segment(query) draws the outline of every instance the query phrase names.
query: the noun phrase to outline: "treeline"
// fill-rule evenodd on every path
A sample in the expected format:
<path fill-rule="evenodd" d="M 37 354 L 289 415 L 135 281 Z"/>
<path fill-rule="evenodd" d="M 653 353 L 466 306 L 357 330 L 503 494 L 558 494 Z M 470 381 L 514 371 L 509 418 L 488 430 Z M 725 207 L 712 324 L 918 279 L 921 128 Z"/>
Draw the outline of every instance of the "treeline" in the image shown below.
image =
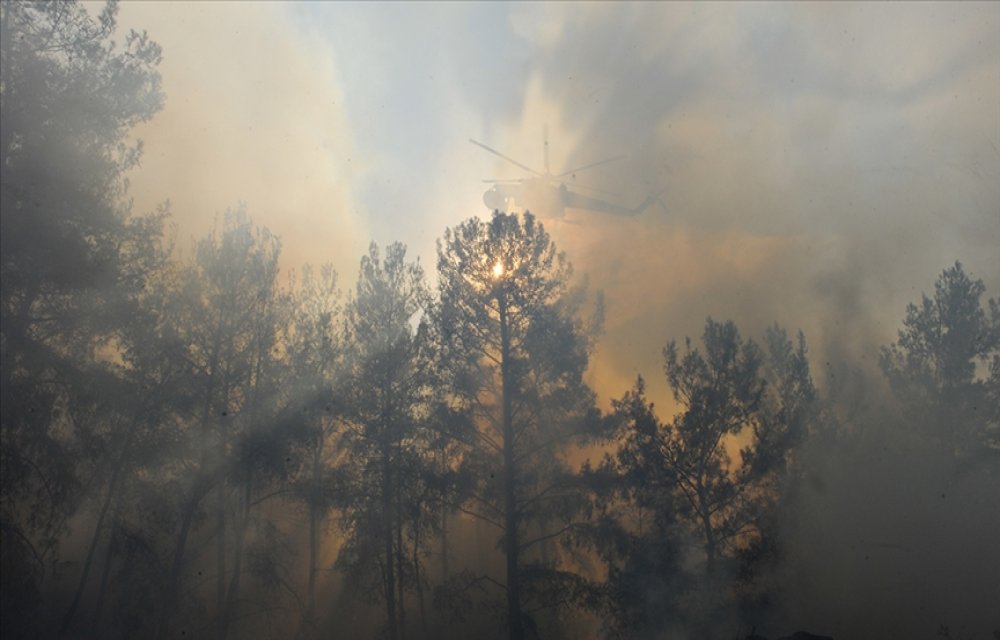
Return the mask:
<path fill-rule="evenodd" d="M 907 308 L 898 339 L 877 355 L 893 398 L 878 405 L 817 390 L 804 336 L 774 326 L 753 340 L 728 321 L 707 320 L 701 340 L 663 345 L 664 373 L 677 402 L 673 416 L 658 414 L 639 380 L 603 413 L 584 376 L 603 325 L 602 300 L 575 279 L 570 264 L 532 215 L 470 219 L 445 231 L 438 244 L 435 289 L 402 245 L 371 246 L 351 287 L 343 288 L 330 267 L 308 268 L 289 280 L 279 275 L 280 242 L 237 209 L 184 260 L 176 257 L 163 232 L 167 210 L 141 216 L 130 211 L 123 176 L 139 159 L 141 147 L 126 144 L 131 126 L 152 116 L 163 102 L 155 69 L 161 52 L 144 34 L 131 33 L 122 47 L 114 47 L 115 4 L 94 19 L 75 3 L 2 4 L 2 489 L 2 611 L 3 637 L 482 637 L 733 637 L 755 628 L 785 633 L 816 610 L 794 602 L 803 558 L 838 553 L 836 527 L 867 526 L 867 508 L 892 507 L 917 486 L 926 469 L 943 469 L 956 508 L 946 514 L 908 514 L 903 531 L 947 518 L 977 530 L 996 488 L 1000 440 L 1000 305 L 957 263 L 943 272 L 930 296 Z M 845 486 L 865 494 L 872 507 L 834 501 Z M 961 531 L 941 538 L 950 545 L 965 540 Z"/>

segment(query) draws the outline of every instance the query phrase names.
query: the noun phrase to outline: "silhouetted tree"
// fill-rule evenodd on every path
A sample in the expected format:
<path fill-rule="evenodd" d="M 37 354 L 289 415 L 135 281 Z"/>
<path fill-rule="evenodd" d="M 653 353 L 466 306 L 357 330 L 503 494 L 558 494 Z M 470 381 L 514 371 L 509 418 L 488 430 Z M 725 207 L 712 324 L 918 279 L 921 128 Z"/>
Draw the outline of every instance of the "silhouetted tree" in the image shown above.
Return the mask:
<path fill-rule="evenodd" d="M 684 621 L 679 594 L 691 590 L 694 580 L 683 566 L 684 532 L 679 522 L 679 506 L 675 480 L 664 458 L 664 441 L 669 429 L 659 419 L 645 394 L 645 383 L 640 376 L 632 389 L 621 398 L 613 401 L 610 419 L 615 426 L 608 443 L 617 450 L 606 454 L 598 468 L 585 468 L 584 477 L 590 488 L 593 503 L 589 526 L 575 537 L 576 542 L 595 551 L 607 568 L 607 578 L 594 591 L 594 607 L 601 616 L 606 636 L 616 638 L 652 637 L 668 629 L 682 627 Z"/>
<path fill-rule="evenodd" d="M 975 453 L 981 447 L 1000 451 L 1000 300 L 988 300 L 988 312 L 980 302 L 986 287 L 981 280 L 972 280 L 964 271 L 960 262 L 953 266 L 944 270 L 936 282 L 934 298 L 923 295 L 920 305 L 909 304 L 896 342 L 882 349 L 880 364 L 912 425 L 937 439 L 954 455 Z"/>
<path fill-rule="evenodd" d="M 812 379 L 804 334 L 799 330 L 794 344 L 782 327 L 773 324 L 765 332 L 762 344 L 764 357 L 761 374 L 767 385 L 750 446 L 742 448 L 742 464 L 749 468 L 753 497 L 748 503 L 748 515 L 752 533 L 736 548 L 738 598 L 746 616 L 752 617 L 767 609 L 771 601 L 779 596 L 783 585 L 774 578 L 774 572 L 784 559 L 785 534 L 781 519 L 785 512 L 800 505 L 800 489 L 806 480 L 806 463 L 801 451 L 807 442 L 828 443 L 834 434 L 832 418 L 822 402 Z"/>
<path fill-rule="evenodd" d="M 252 318 L 248 337 L 249 367 L 235 424 L 231 427 L 232 437 L 228 481 L 237 494 L 233 518 L 235 538 L 231 554 L 233 566 L 229 576 L 220 626 L 220 638 L 228 638 L 241 596 L 241 582 L 251 526 L 266 541 L 272 526 L 258 515 L 264 502 L 287 491 L 290 469 L 287 463 L 292 449 L 305 436 L 303 424 L 287 425 L 278 419 L 280 388 L 285 382 L 288 364 L 281 358 L 278 340 L 280 328 L 287 324 L 289 296 L 277 288 L 278 241 L 265 229 L 257 232 L 257 251 L 253 251 L 255 259 L 251 266 L 252 287 L 257 297 L 246 306 Z M 279 562 L 274 554 L 278 545 L 269 543 L 258 550 L 258 558 L 270 563 Z"/>
<path fill-rule="evenodd" d="M 142 147 L 126 143 L 132 126 L 151 117 L 162 103 L 157 72 L 160 49 L 143 34 L 129 33 L 122 48 L 113 45 L 117 6 L 109 4 L 95 19 L 78 3 L 4 2 L 0 8 L 0 160 L 2 171 L 0 231 L 0 326 L 0 429 L 3 445 L 0 454 L 0 551 L 1 632 L 16 635 L 40 624 L 33 613 L 40 601 L 40 585 L 58 558 L 58 545 L 66 520 L 79 504 L 80 490 L 93 472 L 106 478 L 106 456 L 114 457 L 121 443 L 110 444 L 109 427 L 119 424 L 113 399 L 119 388 L 105 361 L 95 357 L 98 346 L 113 344 L 115 332 L 127 321 L 146 276 L 164 257 L 158 246 L 161 214 L 143 218 L 130 216 L 122 173 L 137 162 Z M 95 431 L 101 444 L 88 445 L 78 426 Z"/>
<path fill-rule="evenodd" d="M 305 437 L 301 445 L 299 466 L 292 484 L 296 495 L 305 505 L 309 519 L 309 539 L 307 579 L 306 619 L 311 622 L 315 612 L 316 579 L 319 573 L 319 546 L 326 516 L 335 503 L 335 467 L 339 449 L 335 447 L 339 421 L 334 390 L 342 369 L 343 336 L 340 297 L 336 275 L 331 266 L 326 265 L 317 272 L 307 265 L 293 297 L 290 320 L 283 339 L 289 370 L 284 386 L 288 391 L 287 407 L 305 426 Z"/>
<path fill-rule="evenodd" d="M 665 369 L 681 411 L 670 424 L 661 422 L 646 399 L 642 378 L 621 400 L 614 401 L 617 451 L 591 473 L 591 481 L 610 489 L 603 500 L 598 496 L 594 505 L 600 516 L 587 539 L 609 567 L 604 604 L 613 635 L 651 634 L 688 627 L 704 637 L 718 621 L 710 619 L 731 602 L 730 596 L 738 586 L 743 606 L 753 607 L 768 595 L 770 586 L 757 584 L 758 577 L 776 561 L 779 530 L 777 518 L 787 490 L 796 447 L 817 419 L 816 395 L 801 332 L 795 347 L 781 328 L 773 325 L 765 334 L 763 351 L 751 340 L 743 340 L 732 322 L 718 323 L 708 319 L 703 337 L 704 353 L 688 342 L 683 356 L 673 341 L 664 349 Z M 705 580 L 688 571 L 685 548 L 694 541 L 703 550 Z M 740 460 L 734 465 L 730 452 L 739 446 Z M 719 571 L 722 563 L 734 573 Z"/>
<path fill-rule="evenodd" d="M 216 602 L 218 633 L 222 635 L 226 620 L 228 580 L 238 579 L 239 571 L 228 574 L 227 530 L 228 497 L 231 486 L 242 487 L 245 519 L 256 455 L 274 455 L 278 450 L 253 445 L 255 437 L 270 438 L 262 429 L 260 400 L 268 392 L 261 386 L 268 384 L 277 322 L 276 280 L 279 242 L 265 230 L 256 229 L 243 210 L 226 214 L 221 233 L 215 232 L 198 243 L 194 263 L 181 275 L 177 319 L 197 409 L 191 414 L 185 436 L 188 449 L 184 457 L 189 469 L 175 481 L 183 498 L 164 604 L 168 616 L 176 606 L 186 560 L 188 539 L 203 500 L 215 490 Z M 239 562 L 242 526 L 237 531 L 235 562 Z"/>
<path fill-rule="evenodd" d="M 765 386 L 761 374 L 762 354 L 754 341 L 742 340 L 733 322 L 719 323 L 708 319 L 703 336 L 704 354 L 692 346 L 688 338 L 683 356 L 673 340 L 664 348 L 665 370 L 676 400 L 682 405 L 683 411 L 674 421 L 662 442 L 664 461 L 669 468 L 683 501 L 682 512 L 700 531 L 704 551 L 706 574 L 713 577 L 720 553 L 745 531 L 748 524 L 747 495 L 753 471 L 750 465 L 744 464 L 734 468 L 727 446 L 734 436 L 761 429 L 760 414 Z M 752 446 L 744 449 L 744 460 L 756 454 Z"/>
<path fill-rule="evenodd" d="M 438 246 L 440 304 L 436 321 L 455 373 L 451 397 L 472 416 L 471 427 L 452 434 L 468 446 L 462 463 L 471 483 L 463 509 L 499 528 L 506 567 L 504 584 L 509 635 L 513 640 L 525 637 L 525 624 L 532 625 L 531 605 L 543 609 L 563 602 L 541 584 L 559 577 L 551 563 L 525 561 L 542 545 L 572 530 L 580 501 L 568 468 L 559 456 L 570 444 L 586 442 L 597 424 L 593 395 L 582 380 L 598 322 L 589 327 L 579 315 L 585 296 L 570 287 L 571 267 L 532 215 L 508 215 L 497 212 L 487 224 L 475 218 L 447 231 Z"/>
<path fill-rule="evenodd" d="M 337 496 L 342 500 L 342 526 L 347 535 L 337 563 L 348 572 L 352 583 L 364 585 L 385 604 L 388 637 L 397 640 L 405 627 L 404 597 L 407 585 L 412 584 L 419 559 L 416 550 L 407 550 L 420 525 L 422 475 L 430 461 L 426 454 L 426 434 L 421 424 L 426 420 L 426 401 L 428 392 L 423 330 L 414 328 L 428 308 L 430 297 L 420 265 L 405 261 L 405 247 L 398 243 L 388 246 L 384 258 L 374 243 L 362 261 L 355 294 L 346 307 L 345 376 L 338 393 L 345 428 L 341 444 L 346 449 L 341 465 L 346 484 Z"/>
<path fill-rule="evenodd" d="M 95 507 L 97 516 L 73 600 L 63 619 L 61 632 L 68 632 L 87 584 L 99 544 L 105 538 L 100 582 L 90 625 L 97 632 L 100 627 L 102 609 L 106 600 L 109 573 L 122 546 L 124 530 L 131 541 L 140 543 L 152 554 L 157 540 L 166 529 L 160 522 L 150 527 L 156 519 L 148 509 L 150 505 L 166 498 L 154 480 L 169 469 L 178 432 L 175 427 L 190 411 L 190 383 L 186 363 L 177 355 L 183 350 L 171 325 L 171 315 L 164 303 L 170 298 L 169 285 L 172 270 L 166 265 L 153 276 L 137 299 L 131 318 L 117 329 L 114 340 L 115 358 L 106 365 L 111 375 L 96 377 L 116 386 L 108 392 L 108 402 L 118 408 L 114 414 L 109 414 L 106 427 L 91 437 L 91 446 L 98 449 L 88 456 L 96 461 L 96 472 L 91 482 L 101 494 Z M 126 575 L 134 569 L 126 563 L 119 570 Z"/>

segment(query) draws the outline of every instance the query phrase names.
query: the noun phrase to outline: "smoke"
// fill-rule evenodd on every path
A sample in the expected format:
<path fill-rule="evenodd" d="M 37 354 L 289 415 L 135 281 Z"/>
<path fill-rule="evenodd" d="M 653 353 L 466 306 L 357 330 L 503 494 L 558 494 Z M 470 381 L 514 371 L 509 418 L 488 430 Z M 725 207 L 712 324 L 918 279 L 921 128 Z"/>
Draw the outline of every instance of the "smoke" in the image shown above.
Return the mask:
<path fill-rule="evenodd" d="M 214 216 L 242 199 L 255 219 L 282 237 L 286 265 L 333 260 L 348 282 L 367 241 L 403 241 L 429 265 L 442 230 L 472 215 L 489 215 L 482 204 L 483 178 L 524 176 L 518 169 L 468 144 L 470 135 L 540 171 L 543 129 L 548 126 L 553 173 L 620 154 L 628 158 L 567 177 L 569 188 L 597 187 L 619 195 L 599 197 L 630 207 L 657 193 L 662 201 L 631 221 L 570 209 L 567 220 L 544 220 L 561 248 L 608 296 L 608 333 L 595 371 L 602 396 L 619 393 L 637 369 L 651 379 L 660 368 L 658 349 L 669 338 L 697 334 L 706 315 L 735 318 L 749 334 L 774 321 L 804 329 L 817 358 L 839 349 L 855 357 L 891 339 L 903 309 L 955 258 L 993 288 L 1000 279 L 994 248 L 1000 233 L 1000 143 L 997 8 L 988 4 L 896 6 L 683 4 L 455 6 L 269 5 L 197 5 L 174 10 L 138 3 L 122 7 L 122 24 L 145 24 L 164 47 L 165 110 L 136 133 L 147 144 L 142 168 L 132 176 L 132 194 L 146 207 L 169 197 L 182 239 L 208 231 Z"/>
<path fill-rule="evenodd" d="M 995 296 L 1000 280 L 1000 35 L 997 5 L 741 5 L 664 3 L 635 5 L 522 6 L 510 16 L 511 32 L 530 41 L 534 64 L 519 107 L 493 116 L 505 123 L 490 142 L 522 162 L 539 157 L 542 122 L 548 122 L 553 153 L 553 172 L 624 152 L 628 159 L 576 175 L 577 183 L 621 193 L 616 200 L 629 206 L 659 192 L 664 203 L 630 220 L 571 210 L 566 219 L 545 221 L 560 246 L 607 296 L 607 330 L 592 366 L 591 381 L 602 398 L 619 395 L 641 373 L 664 418 L 674 406 L 662 374 L 660 348 L 669 338 L 698 337 L 706 316 L 734 320 L 744 334 L 758 337 L 771 322 L 805 331 L 817 384 L 844 403 L 855 428 L 871 431 L 847 448 L 824 448 L 819 442 L 804 454 L 811 483 L 785 525 L 789 551 L 775 579 L 785 589 L 770 631 L 777 635 L 800 627 L 840 637 L 928 637 L 943 626 L 955 637 L 981 637 L 991 632 L 990 604 L 1000 598 L 995 547 L 983 536 L 1000 526 L 997 511 L 986 506 L 1000 491 L 995 474 L 979 465 L 957 470 L 939 455 L 908 444 L 909 425 L 899 423 L 877 367 L 878 347 L 894 340 L 908 304 L 931 292 L 937 274 L 956 259 Z"/>
<path fill-rule="evenodd" d="M 531 167 L 542 169 L 542 135 L 547 125 L 552 173 L 624 153 L 628 158 L 567 177 L 569 189 L 593 187 L 617 194 L 599 197 L 630 208 L 653 194 L 661 200 L 633 219 L 571 209 L 564 219 L 542 220 L 560 248 L 606 297 L 608 321 L 589 376 L 602 402 L 621 395 L 641 373 L 659 407 L 672 407 L 659 352 L 668 339 L 699 336 L 706 316 L 734 320 L 743 334 L 757 337 L 773 322 L 805 331 L 816 381 L 827 388 L 852 387 L 872 408 L 886 404 L 875 363 L 878 346 L 892 341 L 905 311 L 956 258 L 996 296 L 1000 281 L 1000 4 L 711 3 L 444 5 L 185 4 L 124 3 L 120 23 L 144 26 L 163 47 L 164 110 L 134 133 L 146 143 L 142 164 L 130 177 L 138 211 L 169 198 L 181 240 L 206 234 L 218 214 L 242 200 L 255 220 L 283 238 L 284 267 L 332 261 L 348 284 L 368 241 L 404 241 L 426 266 L 434 263 L 434 239 L 466 217 L 489 215 L 482 204 L 483 178 L 522 177 L 516 168 L 467 144 L 472 135 Z M 877 438 L 851 450 L 807 452 L 816 471 L 799 520 L 791 522 L 785 620 L 843 637 L 866 628 L 871 638 L 900 635 L 877 621 L 903 618 L 912 607 L 915 632 L 974 618 L 997 596 L 996 558 L 975 555 L 990 546 L 983 533 L 996 530 L 996 477 L 963 476 L 933 460 L 881 449 Z"/>
<path fill-rule="evenodd" d="M 778 574 L 783 590 L 774 618 L 790 628 L 807 626 L 837 637 L 929 637 L 947 627 L 953 638 L 988 637 L 996 628 L 995 602 L 1000 595 L 1000 584 L 995 571 L 1000 555 L 989 534 L 1000 525 L 1000 514 L 992 505 L 1000 489 L 995 460 L 955 460 L 912 439 L 914 426 L 885 411 L 870 413 L 861 428 L 866 432 L 848 444 L 816 440 L 803 453 L 806 480 L 793 510 L 786 514 L 786 556 Z"/>
<path fill-rule="evenodd" d="M 357 198 L 355 183 L 369 170 L 355 148 L 351 127 L 345 116 L 345 93 L 337 77 L 334 52 L 329 44 L 299 32 L 283 7 L 263 2 L 237 6 L 226 3 L 197 3 L 168 9 L 155 3 L 123 3 L 119 23 L 145 27 L 165 51 L 160 68 L 166 100 L 165 108 L 149 122 L 135 129 L 134 136 L 144 142 L 142 165 L 129 176 L 137 210 L 147 210 L 169 198 L 181 248 L 210 232 L 218 215 L 242 202 L 256 222 L 283 238 L 283 267 L 332 262 L 341 274 L 352 274 L 368 242 L 368 225 Z"/>
<path fill-rule="evenodd" d="M 959 259 L 995 292 L 1000 274 L 995 248 L 1000 238 L 1000 82 L 1000 41 L 997 6 L 732 5 L 661 4 L 521 7 L 510 16 L 511 31 L 530 41 L 534 64 L 521 107 L 494 115 L 508 123 L 494 145 L 521 160 L 528 140 L 540 148 L 541 120 L 549 120 L 553 148 L 572 146 L 560 159 L 562 166 L 574 166 L 626 152 L 627 160 L 580 173 L 577 182 L 622 193 L 618 200 L 630 206 L 660 192 L 663 203 L 628 221 L 583 211 L 569 211 L 570 224 L 549 222 L 560 245 L 608 296 L 608 331 L 597 366 L 597 377 L 621 387 L 638 370 L 651 378 L 660 370 L 659 348 L 668 338 L 699 334 L 705 316 L 732 318 L 751 336 L 773 321 L 805 330 L 815 361 L 860 359 L 893 338 L 907 303 L 919 299 L 943 267 Z M 603 394 L 617 392 L 601 384 Z"/>

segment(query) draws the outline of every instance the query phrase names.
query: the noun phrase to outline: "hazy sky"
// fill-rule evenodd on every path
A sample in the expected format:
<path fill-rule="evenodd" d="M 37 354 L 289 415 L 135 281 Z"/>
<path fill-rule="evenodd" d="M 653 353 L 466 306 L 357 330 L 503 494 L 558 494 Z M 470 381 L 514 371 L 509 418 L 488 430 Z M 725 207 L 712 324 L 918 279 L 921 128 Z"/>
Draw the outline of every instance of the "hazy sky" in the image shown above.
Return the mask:
<path fill-rule="evenodd" d="M 215 215 L 243 201 L 253 218 L 283 238 L 286 267 L 330 260 L 353 287 L 356 264 L 369 241 L 404 241 L 432 273 L 435 238 L 467 217 L 489 215 L 482 202 L 483 178 L 524 175 L 468 142 L 472 136 L 531 166 L 542 168 L 542 127 L 548 125 L 552 172 L 623 153 L 627 159 L 578 175 L 580 183 L 621 193 L 615 200 L 631 206 L 662 189 L 664 203 L 631 220 L 572 210 L 563 220 L 543 221 L 578 269 L 607 294 L 609 322 L 591 378 L 603 399 L 624 392 L 637 372 L 648 376 L 654 397 L 665 395 L 659 350 L 668 339 L 699 335 L 705 317 L 730 318 L 754 336 L 773 321 L 805 331 L 816 361 L 858 355 L 893 338 L 907 303 L 917 299 L 956 258 L 996 296 L 1000 277 L 1000 3 L 736 3 L 551 4 L 419 3 L 125 3 L 120 12 L 120 26 L 147 30 L 163 47 L 164 110 L 137 131 L 147 149 L 141 166 L 130 178 L 139 209 L 170 198 L 181 245 L 209 230 Z"/>

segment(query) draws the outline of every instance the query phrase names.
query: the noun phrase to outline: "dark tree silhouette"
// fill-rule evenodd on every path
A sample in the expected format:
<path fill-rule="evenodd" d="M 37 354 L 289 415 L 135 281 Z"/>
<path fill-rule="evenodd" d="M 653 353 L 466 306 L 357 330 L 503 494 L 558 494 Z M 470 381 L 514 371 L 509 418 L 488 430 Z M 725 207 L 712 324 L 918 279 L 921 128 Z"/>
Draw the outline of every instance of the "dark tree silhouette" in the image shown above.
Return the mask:
<path fill-rule="evenodd" d="M 298 287 L 293 294 L 289 324 L 284 333 L 283 339 L 288 365 L 288 375 L 285 379 L 287 411 L 303 422 L 306 432 L 298 458 L 299 467 L 293 481 L 294 493 L 307 506 L 309 521 L 309 539 L 305 620 L 313 624 L 316 610 L 316 583 L 319 572 L 319 548 L 326 516 L 335 504 L 335 468 L 338 451 L 336 444 L 339 423 L 336 399 L 333 391 L 343 367 L 343 346 L 342 313 L 336 275 L 331 266 L 326 265 L 317 272 L 307 265 Z"/>
<path fill-rule="evenodd" d="M 275 441 L 266 449 L 257 439 L 267 440 L 270 423 L 262 418 L 264 400 L 271 395 L 266 387 L 273 379 L 273 345 L 278 324 L 276 279 L 279 242 L 265 230 L 256 229 L 243 210 L 226 214 L 221 233 L 216 232 L 198 243 L 194 264 L 182 274 L 176 304 L 182 343 L 196 409 L 191 413 L 184 436 L 188 448 L 184 458 L 189 470 L 176 480 L 183 498 L 164 600 L 164 615 L 174 614 L 184 576 L 190 535 L 203 500 L 215 490 L 214 523 L 217 632 L 223 636 L 228 623 L 226 611 L 232 607 L 226 593 L 238 588 L 243 544 L 252 498 L 254 475 L 261 457 L 277 454 Z M 237 525 L 233 573 L 228 572 L 227 532 L 230 491 L 233 487 L 241 489 L 240 521 Z"/>
<path fill-rule="evenodd" d="M 420 514 L 427 506 L 420 501 L 422 480 L 428 469 L 427 438 L 425 426 L 428 389 L 425 330 L 413 328 L 428 308 L 430 297 L 420 265 L 405 261 L 405 247 L 398 243 L 388 246 L 384 258 L 373 243 L 362 261 L 355 296 L 346 304 L 345 377 L 338 393 L 345 428 L 341 444 L 345 452 L 340 468 L 346 482 L 337 496 L 342 505 L 342 527 L 347 536 L 337 562 L 355 582 L 366 585 L 385 605 L 388 637 L 394 640 L 401 637 L 405 623 L 404 593 L 418 575 Z"/>
<path fill-rule="evenodd" d="M 690 590 L 695 582 L 681 564 L 686 540 L 679 522 L 679 507 L 675 481 L 664 459 L 664 441 L 668 428 L 657 417 L 654 406 L 646 397 L 644 380 L 639 376 L 632 390 L 612 403 L 611 421 L 615 427 L 609 444 L 618 450 L 606 454 L 597 469 L 585 468 L 585 483 L 590 487 L 593 505 L 589 526 L 575 538 L 580 544 L 596 552 L 608 570 L 606 580 L 595 590 L 594 607 L 601 617 L 606 635 L 615 638 L 650 637 L 683 622 L 681 604 L 675 595 Z"/>
<path fill-rule="evenodd" d="M 986 287 L 981 280 L 972 280 L 965 272 L 960 262 L 953 266 L 944 270 L 936 282 L 933 299 L 923 295 L 919 305 L 909 304 L 896 342 L 882 349 L 880 362 L 882 369 L 913 425 L 936 439 L 955 455 L 969 455 L 985 449 L 1000 450 L 1000 301 L 989 298 L 987 311 L 980 302 Z"/>
<path fill-rule="evenodd" d="M 0 370 L 0 430 L 2 437 L 0 492 L 0 589 L 3 593 L 0 628 L 4 635 L 26 633 L 40 599 L 41 584 L 56 562 L 66 519 L 80 506 L 81 489 L 95 473 L 107 483 L 106 457 L 118 455 L 123 441 L 107 427 L 132 423 L 126 418 L 119 423 L 115 401 L 120 388 L 106 360 L 94 357 L 100 347 L 115 343 L 115 334 L 130 315 L 147 274 L 163 259 L 158 243 L 162 212 L 145 218 L 130 216 L 122 173 L 137 162 L 142 146 L 126 144 L 132 126 L 151 117 L 162 103 L 157 72 L 160 49 L 143 34 L 130 33 L 123 47 L 115 47 L 111 38 L 116 22 L 116 5 L 108 4 L 95 20 L 77 3 L 4 2 L 0 8 L 0 160 L 2 171 L 0 231 L 0 310 L 2 314 Z M 126 416 L 136 409 L 122 408 Z"/>
<path fill-rule="evenodd" d="M 510 639 L 524 638 L 527 624 L 534 624 L 528 599 L 539 611 L 562 601 L 550 597 L 557 584 L 550 566 L 543 562 L 527 563 L 528 554 L 571 530 L 578 503 L 560 454 L 570 444 L 586 442 L 596 422 L 593 395 L 582 379 L 598 321 L 589 326 L 579 316 L 585 297 L 570 287 L 571 267 L 533 217 L 495 213 L 490 223 L 473 218 L 446 232 L 438 248 L 440 299 L 437 322 L 455 371 L 453 397 L 471 416 L 470 428 L 453 434 L 468 446 L 463 464 L 472 482 L 464 509 L 501 530 L 506 569 L 504 586 Z"/>
<path fill-rule="evenodd" d="M 748 527 L 747 498 L 753 471 L 750 465 L 733 466 L 727 447 L 731 438 L 750 430 L 761 431 L 760 414 L 765 386 L 760 372 L 763 356 L 754 341 L 742 340 L 733 322 L 718 323 L 708 319 L 703 336 L 704 354 L 692 347 L 688 338 L 684 355 L 680 355 L 676 343 L 671 341 L 664 350 L 665 370 L 676 400 L 683 406 L 683 413 L 676 418 L 662 443 L 664 463 L 668 466 L 685 505 L 683 513 L 700 531 L 704 550 L 706 574 L 714 578 L 718 557 Z M 755 455 L 753 448 L 748 448 L 744 458 Z"/>
<path fill-rule="evenodd" d="M 781 327 L 774 326 L 765 333 L 765 352 L 752 341 L 742 339 L 733 322 L 719 323 L 708 319 L 703 337 L 704 353 L 688 342 L 683 356 L 673 341 L 664 349 L 665 371 L 681 410 L 671 423 L 661 423 L 645 396 L 642 378 L 621 400 L 614 401 L 617 451 L 589 474 L 596 516 L 584 540 L 597 551 L 609 568 L 603 605 L 610 634 L 659 633 L 666 629 L 693 629 L 697 635 L 709 634 L 722 610 L 738 603 L 733 598 L 738 587 L 746 607 L 766 597 L 767 589 L 755 581 L 775 560 L 779 529 L 777 521 L 796 447 L 817 417 L 816 401 L 802 334 L 794 347 Z M 690 571 L 685 548 L 694 543 L 703 551 L 701 577 Z M 731 461 L 731 451 L 739 449 L 739 463 Z M 641 595 L 648 593 L 664 594 L 653 601 Z"/>

